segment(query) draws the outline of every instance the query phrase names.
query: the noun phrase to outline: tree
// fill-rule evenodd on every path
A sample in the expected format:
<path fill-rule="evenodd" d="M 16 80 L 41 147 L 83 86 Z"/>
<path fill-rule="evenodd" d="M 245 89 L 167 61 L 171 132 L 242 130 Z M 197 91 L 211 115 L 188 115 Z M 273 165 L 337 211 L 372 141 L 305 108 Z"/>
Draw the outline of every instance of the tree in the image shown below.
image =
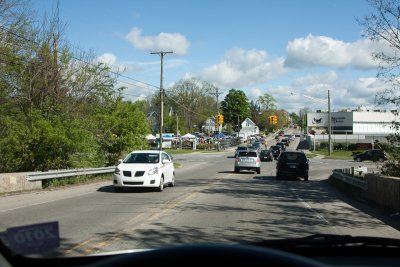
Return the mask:
<path fill-rule="evenodd" d="M 276 109 L 276 101 L 274 97 L 270 94 L 266 93 L 264 95 L 260 96 L 259 95 L 258 102 L 260 103 L 261 109 L 268 110 L 272 110 Z"/>
<path fill-rule="evenodd" d="M 307 113 L 310 113 L 311 111 L 311 109 L 307 107 L 304 107 L 299 110 L 299 121 L 296 123 L 303 129 L 307 127 Z"/>
<path fill-rule="evenodd" d="M 120 93 L 123 89 L 116 87 L 118 74 L 112 72 L 110 67 L 102 63 L 94 63 L 96 55 L 82 51 L 78 54 L 72 50 L 59 31 L 58 18 L 46 19 L 40 24 L 31 22 L 27 17 L 35 21 L 34 15 L 26 13 L 19 13 L 22 1 L 16 0 L 0 0 L 0 168 L 0 172 L 45 170 L 78 167 L 98 167 L 111 164 L 125 152 L 146 147 L 145 134 L 149 133 L 149 129 L 143 103 L 134 104 L 122 101 Z M 53 43 L 53 32 L 57 32 L 58 41 L 57 50 Z"/>
<path fill-rule="evenodd" d="M 179 127 L 183 126 L 185 132 L 193 132 L 195 125 L 200 127 L 206 119 L 216 113 L 216 102 L 214 97 L 210 93 L 214 92 L 216 87 L 209 83 L 194 78 L 182 79 L 166 90 L 166 93 L 164 99 L 164 107 L 168 107 L 167 113 L 171 107 L 173 112 L 179 114 L 178 118 L 179 120 Z M 158 112 L 160 109 L 159 93 L 155 93 L 151 101 L 151 107 L 154 111 Z M 174 119 L 165 118 L 167 123 L 166 127 L 173 128 L 172 124 L 175 123 Z"/>
<path fill-rule="evenodd" d="M 261 114 L 262 114 L 258 105 L 252 99 L 249 106 L 249 114 L 250 112 L 251 120 L 257 125 L 259 125 L 259 118 Z"/>
<path fill-rule="evenodd" d="M 394 104 L 398 108 L 400 105 L 400 82 L 398 78 L 400 73 L 400 59 L 399 55 L 400 49 L 400 41 L 399 37 L 400 25 L 400 4 L 398 1 L 384 0 L 367 0 L 375 11 L 357 21 L 365 28 L 364 36 L 375 42 L 386 44 L 391 49 L 378 52 L 372 54 L 373 57 L 379 64 L 377 76 L 391 86 L 376 95 L 376 103 L 380 105 Z"/>
<path fill-rule="evenodd" d="M 375 42 L 386 44 L 390 49 L 377 52 L 372 54 L 373 58 L 379 63 L 379 67 L 377 77 L 381 79 L 389 85 L 389 87 L 376 95 L 375 100 L 377 104 L 382 106 L 391 105 L 400 108 L 400 80 L 398 79 L 400 72 L 400 59 L 399 55 L 400 49 L 400 40 L 399 36 L 400 28 L 400 4 L 398 1 L 384 0 L 368 0 L 373 9 L 371 13 L 363 18 L 358 20 L 365 29 L 364 36 Z M 393 121 L 392 126 L 396 131 L 396 133 L 387 137 L 388 141 L 391 145 L 389 146 L 390 152 L 393 158 L 383 165 L 382 172 L 388 175 L 398 175 L 400 172 L 400 151 L 397 149 L 400 144 L 400 136 L 399 132 L 400 126 L 400 122 Z"/>
<path fill-rule="evenodd" d="M 292 123 L 297 124 L 298 124 L 298 123 L 300 119 L 299 115 L 294 112 L 293 112 L 289 114 L 291 115 L 290 116 L 292 120 Z"/>
<path fill-rule="evenodd" d="M 242 90 L 234 89 L 230 89 L 229 93 L 225 97 L 221 104 L 221 109 L 224 116 L 224 121 L 233 125 L 240 124 L 242 120 L 243 120 L 250 115 L 249 113 L 250 105 L 247 97 Z"/>

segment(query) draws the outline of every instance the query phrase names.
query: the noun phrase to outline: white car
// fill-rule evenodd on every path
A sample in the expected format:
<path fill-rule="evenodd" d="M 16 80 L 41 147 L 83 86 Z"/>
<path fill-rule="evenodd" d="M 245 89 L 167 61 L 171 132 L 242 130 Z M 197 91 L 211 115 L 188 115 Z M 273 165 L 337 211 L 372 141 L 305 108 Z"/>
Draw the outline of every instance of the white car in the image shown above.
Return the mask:
<path fill-rule="evenodd" d="M 117 165 L 113 175 L 113 185 L 116 192 L 122 192 L 124 188 L 152 187 L 156 188 L 159 192 L 163 191 L 164 185 L 174 186 L 175 172 L 172 158 L 167 152 L 156 150 L 140 150 L 136 151 L 133 151 L 126 156 L 124 160 L 120 160 L 118 165 Z"/>

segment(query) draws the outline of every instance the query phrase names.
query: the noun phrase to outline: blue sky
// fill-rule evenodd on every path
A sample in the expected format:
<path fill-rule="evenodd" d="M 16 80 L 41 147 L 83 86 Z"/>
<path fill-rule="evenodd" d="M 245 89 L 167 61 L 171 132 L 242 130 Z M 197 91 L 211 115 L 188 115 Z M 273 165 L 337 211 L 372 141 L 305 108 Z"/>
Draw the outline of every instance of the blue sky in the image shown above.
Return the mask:
<path fill-rule="evenodd" d="M 375 78 L 377 64 L 369 56 L 378 46 L 362 38 L 362 26 L 355 20 L 371 13 L 371 8 L 365 0 L 231 0 L 167 0 L 59 0 L 59 15 L 62 22 L 66 23 L 65 38 L 84 51 L 93 50 L 99 59 L 123 71 L 123 75 L 159 87 L 160 57 L 149 52 L 159 50 L 171 50 L 175 53 L 164 57 L 164 87 L 167 88 L 180 79 L 193 76 L 216 85 L 225 93 L 234 88 L 243 90 L 251 100 L 265 93 L 271 93 L 277 101 L 277 107 L 296 112 L 301 108 L 326 109 L 326 105 L 308 98 L 326 99 L 328 88 L 331 93 L 333 110 L 363 106 L 374 107 L 374 95 L 385 86 Z M 120 77 L 121 85 L 128 86 L 126 98 L 135 100 L 139 96 L 144 98 L 155 92 L 154 88 Z M 32 1 L 33 7 L 39 14 L 55 12 L 57 0 Z"/>

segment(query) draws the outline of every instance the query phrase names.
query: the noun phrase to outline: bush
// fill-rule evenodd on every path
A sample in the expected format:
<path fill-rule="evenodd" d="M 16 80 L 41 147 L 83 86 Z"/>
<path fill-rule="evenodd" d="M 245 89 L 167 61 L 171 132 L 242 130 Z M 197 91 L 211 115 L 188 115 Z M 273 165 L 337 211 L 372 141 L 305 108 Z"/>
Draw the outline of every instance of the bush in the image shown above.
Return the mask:
<path fill-rule="evenodd" d="M 384 175 L 398 177 L 400 177 L 400 165 L 399 161 L 394 160 L 390 160 L 386 162 L 385 162 L 382 167 L 381 169 L 381 173 Z"/>
<path fill-rule="evenodd" d="M 334 146 L 334 150 L 343 150 L 344 148 L 344 146 L 343 145 L 339 143 L 340 144 L 335 144 Z"/>
<path fill-rule="evenodd" d="M 210 150 L 215 149 L 216 144 L 215 146 L 215 144 L 201 143 L 202 144 L 197 144 L 196 147 L 197 149 L 202 150 Z"/>

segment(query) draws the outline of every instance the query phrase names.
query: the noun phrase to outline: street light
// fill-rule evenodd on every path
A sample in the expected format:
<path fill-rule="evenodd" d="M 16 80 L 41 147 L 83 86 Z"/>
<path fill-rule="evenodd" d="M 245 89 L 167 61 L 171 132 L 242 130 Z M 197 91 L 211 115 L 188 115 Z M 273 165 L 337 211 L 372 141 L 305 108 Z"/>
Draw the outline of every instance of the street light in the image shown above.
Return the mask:
<path fill-rule="evenodd" d="M 313 98 L 313 97 L 302 94 L 301 95 L 305 97 L 318 102 L 327 103 L 328 105 L 328 127 L 329 131 L 328 132 L 328 153 L 330 157 L 332 153 L 332 143 L 331 134 L 332 130 L 331 121 L 331 111 L 330 94 L 330 90 L 327 91 L 328 96 L 325 100 Z M 292 93 L 291 91 L 291 95 L 294 95 L 293 91 Z M 314 137 L 314 144 L 315 142 L 315 135 Z"/>

